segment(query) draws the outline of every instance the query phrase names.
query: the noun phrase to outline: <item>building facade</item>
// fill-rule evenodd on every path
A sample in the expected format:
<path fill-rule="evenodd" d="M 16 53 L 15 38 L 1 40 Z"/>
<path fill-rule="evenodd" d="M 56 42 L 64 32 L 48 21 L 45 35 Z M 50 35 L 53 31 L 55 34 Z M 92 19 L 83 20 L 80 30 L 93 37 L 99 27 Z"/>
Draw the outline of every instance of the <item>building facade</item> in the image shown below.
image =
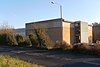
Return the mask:
<path fill-rule="evenodd" d="M 25 35 L 26 30 L 24 29 L 26 28 L 17 28 L 19 29 L 15 29 L 16 33 L 16 34 Z"/>
<path fill-rule="evenodd" d="M 88 43 L 91 44 L 93 43 L 93 26 L 92 25 L 88 25 Z"/>
<path fill-rule="evenodd" d="M 96 41 L 100 41 L 100 24 L 96 23 L 94 24 L 93 25 L 93 42 L 97 43 L 96 42 Z"/>
<path fill-rule="evenodd" d="M 75 38 L 75 43 L 92 43 L 92 25 L 88 25 L 88 23 L 86 22 L 79 21 L 75 21 L 74 24 L 75 33 L 74 31 L 75 36 L 74 34 Z"/>
<path fill-rule="evenodd" d="M 78 21 L 76 22 L 67 21 L 63 19 L 59 18 L 58 19 L 54 19 L 42 21 L 34 22 L 26 23 L 26 35 L 28 35 L 33 32 L 34 27 L 35 25 L 39 25 L 43 26 L 43 28 L 47 30 L 47 33 L 49 37 L 50 37 L 54 44 L 57 42 L 55 41 L 64 42 L 65 42 L 69 45 L 71 45 L 77 43 L 88 43 L 89 42 L 88 39 L 89 34 L 88 36 L 89 33 L 92 35 L 90 31 L 87 30 L 91 28 L 87 26 L 89 25 L 85 22 Z M 79 25 L 77 28 L 78 23 Z"/>

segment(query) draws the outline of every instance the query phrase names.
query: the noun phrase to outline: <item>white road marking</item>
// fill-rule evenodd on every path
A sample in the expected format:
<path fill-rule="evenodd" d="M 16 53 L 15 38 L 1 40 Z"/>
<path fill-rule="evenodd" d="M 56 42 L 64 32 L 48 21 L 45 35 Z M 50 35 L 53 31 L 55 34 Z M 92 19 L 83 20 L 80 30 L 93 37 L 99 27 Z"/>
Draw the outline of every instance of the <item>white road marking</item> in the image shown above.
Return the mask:
<path fill-rule="evenodd" d="M 82 63 L 84 63 L 96 65 L 99 65 L 100 67 L 100 63 L 90 62 L 86 62 L 88 61 L 84 62 Z"/>

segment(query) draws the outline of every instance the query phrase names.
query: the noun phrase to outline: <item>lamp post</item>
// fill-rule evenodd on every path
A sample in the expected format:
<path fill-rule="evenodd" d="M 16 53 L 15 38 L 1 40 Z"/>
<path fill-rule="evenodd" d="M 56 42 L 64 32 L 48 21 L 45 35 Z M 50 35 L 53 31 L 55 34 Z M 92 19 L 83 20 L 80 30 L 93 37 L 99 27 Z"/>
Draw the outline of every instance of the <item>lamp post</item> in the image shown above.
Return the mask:
<path fill-rule="evenodd" d="M 59 5 L 60 9 L 60 17 L 62 20 L 62 5 L 54 2 L 53 1 L 50 3 L 54 4 Z"/>

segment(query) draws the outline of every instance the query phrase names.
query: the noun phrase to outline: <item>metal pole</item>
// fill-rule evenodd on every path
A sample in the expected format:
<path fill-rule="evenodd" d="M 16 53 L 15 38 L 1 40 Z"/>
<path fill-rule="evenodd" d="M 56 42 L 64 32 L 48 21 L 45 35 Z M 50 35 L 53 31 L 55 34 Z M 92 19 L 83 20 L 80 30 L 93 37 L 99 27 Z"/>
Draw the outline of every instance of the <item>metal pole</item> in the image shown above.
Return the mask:
<path fill-rule="evenodd" d="M 62 20 L 62 5 L 60 5 L 60 16 Z"/>
<path fill-rule="evenodd" d="M 59 11 L 60 15 L 61 20 L 63 18 L 62 15 L 62 5 L 59 4 L 54 2 L 50 2 L 53 4 L 59 5 L 60 7 L 60 13 Z"/>

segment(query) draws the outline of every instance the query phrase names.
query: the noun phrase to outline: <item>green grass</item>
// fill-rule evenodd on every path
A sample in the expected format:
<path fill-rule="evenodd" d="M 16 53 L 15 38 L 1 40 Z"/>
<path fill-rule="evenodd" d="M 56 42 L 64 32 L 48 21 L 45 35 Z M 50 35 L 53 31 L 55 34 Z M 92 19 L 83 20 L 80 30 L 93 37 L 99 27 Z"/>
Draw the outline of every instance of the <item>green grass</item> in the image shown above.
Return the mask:
<path fill-rule="evenodd" d="M 0 55 L 0 67 L 44 67 L 44 66 L 36 64 L 32 64 L 24 61 L 17 58 L 13 58 L 7 55 Z"/>

